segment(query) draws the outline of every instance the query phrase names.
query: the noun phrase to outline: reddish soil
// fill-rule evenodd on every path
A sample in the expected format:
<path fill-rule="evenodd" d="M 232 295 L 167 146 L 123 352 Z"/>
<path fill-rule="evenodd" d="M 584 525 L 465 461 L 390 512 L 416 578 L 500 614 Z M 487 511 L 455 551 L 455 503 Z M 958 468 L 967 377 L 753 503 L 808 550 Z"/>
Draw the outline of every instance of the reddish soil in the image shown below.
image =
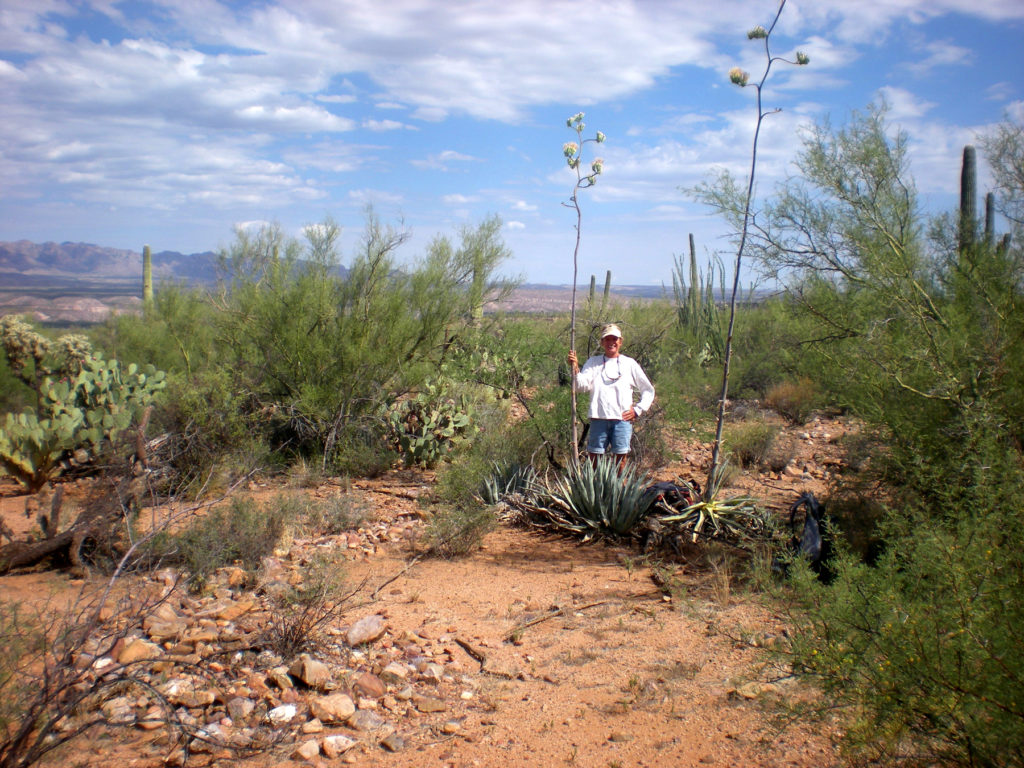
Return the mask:
<path fill-rule="evenodd" d="M 367 548 L 352 547 L 348 578 L 378 584 L 393 578 L 375 603 L 344 619 L 349 623 L 373 612 L 385 616 L 388 631 L 362 661 L 385 660 L 409 642 L 443 666 L 446 675 L 433 692 L 446 706 L 438 716 L 409 711 L 392 719 L 405 744 L 392 753 L 369 738 L 337 759 L 313 758 L 313 765 L 414 766 L 578 766 L 589 768 L 624 766 L 828 766 L 838 764 L 833 725 L 789 716 L 793 707 L 818 695 L 792 677 L 764 648 L 783 645 L 787 626 L 783 610 L 747 590 L 733 565 L 707 558 L 671 564 L 677 588 L 668 596 L 653 583 L 651 570 L 636 549 L 599 543 L 584 545 L 505 524 L 487 536 L 481 549 L 457 560 L 422 559 L 407 567 L 416 552 L 416 531 L 423 507 L 414 499 L 429 487 L 429 476 L 397 471 L 380 480 L 357 482 L 352 492 L 363 494 L 376 519 L 397 534 Z M 803 489 L 820 493 L 841 456 L 836 436 L 847 429 L 842 423 L 822 421 L 787 431 L 796 461 L 779 475 L 746 473 L 735 480 L 735 490 L 751 493 L 776 510 L 785 509 Z M 166 752 L 149 732 L 122 731 L 57 754 L 51 764 L 158 768 Z M 65 573 L 41 571 L 0 577 L 0 599 L 37 599 L 77 588 L 82 582 Z M 657 472 L 655 478 L 701 477 L 709 459 L 706 445 L 679 441 L 674 447 L 681 459 Z M 196 765 L 276 766 L 306 764 L 283 749 L 242 761 L 225 754 L 196 756 Z M 19 532 L 28 529 L 23 498 L 6 494 L 0 500 L 2 519 Z M 338 493 L 338 486 L 316 488 L 316 494 Z M 342 535 L 333 545 L 347 548 L 352 543 Z"/>

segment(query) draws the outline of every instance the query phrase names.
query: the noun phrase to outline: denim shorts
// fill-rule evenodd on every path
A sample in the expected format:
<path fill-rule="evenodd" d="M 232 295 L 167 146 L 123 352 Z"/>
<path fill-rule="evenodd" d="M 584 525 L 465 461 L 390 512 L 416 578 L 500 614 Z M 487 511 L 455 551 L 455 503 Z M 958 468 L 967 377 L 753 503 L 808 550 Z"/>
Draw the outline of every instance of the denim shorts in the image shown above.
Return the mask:
<path fill-rule="evenodd" d="M 610 419 L 591 419 L 587 449 L 589 453 L 596 454 L 610 453 L 620 455 L 629 453 L 632 433 L 632 425 L 629 421 Z"/>

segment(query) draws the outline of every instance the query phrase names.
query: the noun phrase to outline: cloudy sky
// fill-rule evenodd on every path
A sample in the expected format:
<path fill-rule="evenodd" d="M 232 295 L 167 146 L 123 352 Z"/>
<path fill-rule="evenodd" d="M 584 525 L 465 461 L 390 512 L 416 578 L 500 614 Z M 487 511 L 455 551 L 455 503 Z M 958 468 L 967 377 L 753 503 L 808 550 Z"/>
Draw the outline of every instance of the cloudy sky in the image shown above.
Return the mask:
<path fill-rule="evenodd" d="M 504 270 L 533 282 L 570 283 L 575 214 L 565 206 L 576 178 L 565 165 L 561 146 L 575 137 L 564 121 L 577 110 L 586 112 L 587 136 L 603 131 L 604 175 L 581 195 L 583 211 L 582 282 L 611 268 L 616 284 L 670 284 L 674 254 L 685 252 L 688 232 L 695 233 L 701 254 L 727 248 L 724 225 L 681 192 L 723 166 L 745 175 L 755 116 L 752 90 L 730 85 L 727 72 L 736 64 L 755 74 L 764 70 L 763 49 L 745 37 L 750 27 L 772 21 L 777 0 L 290 0 L 276 3 L 206 0 L 0 0 L 0 240 L 81 241 L 122 248 L 198 252 L 228 244 L 235 227 L 273 220 L 294 234 L 329 215 L 343 225 L 342 262 L 357 246 L 367 203 L 387 222 L 402 220 L 414 235 L 401 257 L 414 261 L 434 238 L 500 214 L 505 242 L 516 255 Z M 1019 0 L 789 0 L 771 42 L 777 55 L 808 54 L 810 66 L 774 68 L 764 103 L 781 110 L 766 121 L 759 172 L 762 195 L 791 169 L 801 125 L 831 117 L 835 124 L 882 97 L 891 105 L 891 119 L 911 135 L 913 172 L 926 204 L 936 209 L 953 205 L 961 148 L 1005 116 L 1024 121 L 1024 3 Z"/>

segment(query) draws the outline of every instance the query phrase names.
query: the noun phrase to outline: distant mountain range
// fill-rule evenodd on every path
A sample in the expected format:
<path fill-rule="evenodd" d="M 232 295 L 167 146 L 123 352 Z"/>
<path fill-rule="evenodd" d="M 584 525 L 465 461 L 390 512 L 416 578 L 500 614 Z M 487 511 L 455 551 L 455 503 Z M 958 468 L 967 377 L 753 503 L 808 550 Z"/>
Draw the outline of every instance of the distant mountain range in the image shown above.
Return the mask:
<path fill-rule="evenodd" d="M 14 242 L 0 242 L 0 286 L 7 290 L 55 287 L 61 284 L 86 278 L 93 282 L 106 282 L 113 285 L 133 281 L 141 287 L 142 271 L 142 253 L 84 243 L 38 243 L 23 240 Z M 164 251 L 153 254 L 154 279 L 171 278 L 191 283 L 214 283 L 216 278 L 217 255 L 211 252 L 184 255 L 178 252 Z"/>
<path fill-rule="evenodd" d="M 84 243 L 38 243 L 23 240 L 14 242 L 0 242 L 0 314 L 28 314 L 41 321 L 57 323 L 96 322 L 111 314 L 138 311 L 141 305 L 142 275 L 142 253 Z M 153 254 L 154 281 L 158 290 L 161 281 L 171 279 L 193 285 L 214 285 L 218 276 L 218 256 L 212 252 L 189 254 L 163 251 Z M 524 284 L 501 304 L 506 311 L 545 312 L 567 311 L 571 294 L 571 285 Z M 621 300 L 660 298 L 666 295 L 665 288 L 658 286 L 613 286 L 612 297 Z M 579 286 L 579 301 L 586 301 L 587 286 Z M 347 275 L 347 268 L 338 266 L 339 275 Z"/>

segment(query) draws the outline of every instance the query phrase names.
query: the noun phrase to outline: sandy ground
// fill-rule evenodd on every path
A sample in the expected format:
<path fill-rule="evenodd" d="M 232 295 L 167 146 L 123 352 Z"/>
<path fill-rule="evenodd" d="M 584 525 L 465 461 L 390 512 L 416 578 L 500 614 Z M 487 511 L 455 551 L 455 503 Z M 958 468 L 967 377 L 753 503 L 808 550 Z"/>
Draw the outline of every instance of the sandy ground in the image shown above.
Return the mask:
<path fill-rule="evenodd" d="M 784 647 L 787 627 L 784 610 L 747 591 L 739 574 L 720 564 L 672 562 L 669 567 L 676 587 L 669 596 L 655 584 L 650 567 L 635 547 L 579 543 L 506 524 L 487 536 L 481 549 L 458 560 L 424 559 L 407 568 L 416 546 L 408 539 L 378 547 L 372 555 L 353 558 L 348 575 L 354 581 L 368 575 L 374 584 L 393 579 L 366 612 L 384 615 L 389 629 L 381 645 L 370 652 L 384 655 L 410 637 L 431 649 L 448 674 L 436 693 L 448 704 L 442 717 L 407 715 L 395 724 L 405 746 L 393 754 L 371 743 L 332 761 L 320 756 L 305 764 L 385 766 L 581 766 L 585 768 L 639 766 L 829 766 L 839 764 L 832 725 L 791 716 L 792 707 L 816 698 L 816 693 L 795 680 L 764 646 Z M 800 462 L 815 463 L 813 471 L 738 478 L 738 490 L 758 491 L 771 507 L 782 510 L 802 490 L 821 492 L 827 479 L 818 469 L 837 453 L 834 425 L 820 423 L 792 431 Z M 99 739 L 91 739 L 60 755 L 54 765 L 162 766 L 148 734 L 122 732 Z M 418 517 L 423 507 L 390 486 L 410 484 L 409 473 L 397 473 L 377 481 L 356 484 L 380 522 Z M 0 577 L 0 599 L 40 600 L 76 589 L 82 582 L 66 572 L 37 571 Z M 657 479 L 696 475 L 707 460 L 706 445 L 677 445 L 678 462 L 659 471 Z M 260 766 L 301 765 L 286 749 L 244 760 L 201 756 L 196 764 Z M 5 486 L 0 511 L 8 525 L 22 532 L 33 523 L 24 515 L 24 499 Z"/>

